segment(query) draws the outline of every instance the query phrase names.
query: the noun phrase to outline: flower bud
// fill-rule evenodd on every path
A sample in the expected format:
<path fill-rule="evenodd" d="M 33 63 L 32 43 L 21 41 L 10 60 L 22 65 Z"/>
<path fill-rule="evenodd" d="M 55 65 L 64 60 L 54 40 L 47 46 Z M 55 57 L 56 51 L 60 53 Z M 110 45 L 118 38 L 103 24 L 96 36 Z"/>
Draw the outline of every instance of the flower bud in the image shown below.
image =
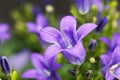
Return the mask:
<path fill-rule="evenodd" d="M 0 65 L 3 72 L 7 75 L 9 75 L 10 72 L 10 68 L 7 57 L 3 56 L 2 56 L 0 60 Z"/>
<path fill-rule="evenodd" d="M 89 50 L 93 50 L 95 48 L 97 44 L 96 40 L 92 39 L 91 39 L 89 43 L 88 48 Z"/>
<path fill-rule="evenodd" d="M 92 57 L 88 60 L 90 60 L 90 63 L 95 63 L 96 61 L 94 57 Z"/>
<path fill-rule="evenodd" d="M 103 17 L 103 18 L 98 19 L 97 24 L 98 25 L 96 29 L 96 32 L 101 33 L 103 29 L 107 23 L 108 22 L 107 17 Z"/>
<path fill-rule="evenodd" d="M 70 75 L 76 76 L 76 70 L 72 68 L 68 70 L 69 74 L 72 74 Z"/>
<path fill-rule="evenodd" d="M 85 75 L 87 75 L 85 76 L 89 79 L 92 75 L 93 71 L 92 73 L 92 70 L 88 70 Z"/>

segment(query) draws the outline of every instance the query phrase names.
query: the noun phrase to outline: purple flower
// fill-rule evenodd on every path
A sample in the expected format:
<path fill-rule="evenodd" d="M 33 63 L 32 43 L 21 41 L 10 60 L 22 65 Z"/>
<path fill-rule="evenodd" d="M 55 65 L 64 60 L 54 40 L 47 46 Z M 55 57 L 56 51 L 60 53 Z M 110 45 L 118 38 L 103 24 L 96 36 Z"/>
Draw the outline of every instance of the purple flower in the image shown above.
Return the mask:
<path fill-rule="evenodd" d="M 55 63 L 55 57 L 48 61 L 44 59 L 44 57 L 37 53 L 33 53 L 31 56 L 31 60 L 33 65 L 35 68 L 36 69 L 32 69 L 28 70 L 22 74 L 22 78 L 35 78 L 37 80 L 60 80 L 59 76 L 56 71 L 56 69 L 57 69 L 61 66 L 59 64 Z"/>
<path fill-rule="evenodd" d="M 10 38 L 10 34 L 8 33 L 9 27 L 9 25 L 7 24 L 0 24 L 0 40 L 2 41 L 6 40 Z"/>
<path fill-rule="evenodd" d="M 100 40 L 105 43 L 108 47 L 108 49 L 113 51 L 116 46 L 120 46 L 120 34 L 116 33 L 115 32 L 112 36 L 112 40 L 109 39 L 105 37 L 100 37 Z"/>
<path fill-rule="evenodd" d="M 52 58 L 52 57 L 56 55 L 60 52 L 62 52 L 64 57 L 68 60 L 68 62 L 72 63 L 73 64 L 81 64 L 84 60 L 86 55 L 85 52 L 82 42 L 82 38 L 83 38 L 89 33 L 95 29 L 98 26 L 92 23 L 87 23 L 81 26 L 80 27 L 76 32 L 76 19 L 72 16 L 66 16 L 63 18 L 62 19 L 60 23 L 61 32 L 60 32 L 56 29 L 51 27 L 47 27 L 41 30 L 40 32 L 41 38 L 45 41 L 49 43 L 53 43 L 55 44 L 51 46 L 46 49 L 45 54 L 45 58 L 48 60 Z"/>
<path fill-rule="evenodd" d="M 100 56 L 101 62 L 101 68 L 102 66 L 101 71 L 102 75 L 105 76 L 105 80 L 114 80 L 114 78 L 116 78 L 120 80 L 120 47 L 116 47 L 113 52 L 110 53 L 111 55 L 104 54 Z"/>
<path fill-rule="evenodd" d="M 76 6 L 81 14 L 87 14 L 85 13 L 89 12 L 90 9 L 92 4 L 94 4 L 97 8 L 100 13 L 103 9 L 103 6 L 100 0 L 76 0 L 75 4 L 76 2 Z"/>
<path fill-rule="evenodd" d="M 76 0 L 76 6 L 81 14 L 87 14 L 85 13 L 89 12 L 92 2 L 92 0 Z"/>
<path fill-rule="evenodd" d="M 27 28 L 29 32 L 38 33 L 40 30 L 48 25 L 47 19 L 41 14 L 38 14 L 36 18 L 36 22 L 35 23 L 29 22 L 26 23 Z"/>

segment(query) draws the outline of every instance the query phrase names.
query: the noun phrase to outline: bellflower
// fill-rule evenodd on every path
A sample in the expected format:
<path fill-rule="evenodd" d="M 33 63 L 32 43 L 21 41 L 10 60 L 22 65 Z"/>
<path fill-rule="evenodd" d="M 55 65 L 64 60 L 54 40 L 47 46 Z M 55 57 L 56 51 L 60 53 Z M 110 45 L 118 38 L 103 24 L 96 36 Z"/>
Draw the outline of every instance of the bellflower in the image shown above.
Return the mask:
<path fill-rule="evenodd" d="M 8 31 L 9 29 L 9 25 L 7 24 L 0 24 L 0 40 L 2 41 L 6 40 L 10 38 L 10 35 Z"/>
<path fill-rule="evenodd" d="M 75 1 L 76 5 L 76 6 L 81 14 L 87 14 L 85 13 L 89 12 L 90 9 L 92 4 L 94 4 L 97 8 L 99 12 L 101 12 L 103 8 L 103 6 L 100 0 L 75 0 L 76 2 Z"/>
<path fill-rule="evenodd" d="M 97 26 L 96 24 L 90 23 L 82 24 L 84 25 L 80 26 L 80 27 L 76 32 L 76 19 L 72 16 L 67 16 L 63 17 L 60 23 L 61 32 L 60 32 L 56 29 L 51 27 L 47 27 L 41 30 L 40 32 L 41 38 L 45 41 L 49 43 L 54 43 L 54 44 L 46 49 L 45 54 L 45 58 L 48 60 L 59 53 L 60 52 L 62 52 L 63 55 L 68 61 L 69 62 L 73 64 L 80 64 L 84 61 L 86 54 L 86 53 L 83 46 L 82 42 L 82 38 L 83 38 L 89 33 L 94 30 Z"/>
<path fill-rule="evenodd" d="M 102 66 L 101 71 L 102 75 L 105 76 L 105 80 L 114 80 L 114 78 L 116 78 L 120 80 L 120 47 L 116 47 L 112 53 L 110 53 L 111 55 L 104 54 L 100 56 L 101 62 L 101 68 Z"/>
<path fill-rule="evenodd" d="M 59 64 L 55 63 L 55 57 L 48 61 L 45 59 L 44 58 L 44 57 L 37 53 L 33 53 L 31 56 L 31 60 L 33 65 L 35 68 L 36 69 L 32 69 L 28 70 L 22 74 L 22 78 L 35 78 L 37 80 L 60 80 L 59 76 L 56 71 L 56 69 L 57 69 L 61 66 Z"/>
<path fill-rule="evenodd" d="M 92 2 L 92 0 L 76 0 L 76 6 L 81 14 L 87 14 L 85 13 L 89 12 Z"/>
<path fill-rule="evenodd" d="M 112 36 L 112 40 L 109 39 L 105 37 L 100 37 L 100 40 L 105 43 L 108 47 L 109 50 L 113 51 L 116 46 L 120 46 L 120 34 L 116 33 L 115 32 Z"/>
<path fill-rule="evenodd" d="M 47 20 L 42 14 L 38 14 L 36 18 L 36 22 L 35 23 L 29 22 L 26 23 L 27 28 L 29 32 L 38 33 L 40 30 L 48 25 Z"/>

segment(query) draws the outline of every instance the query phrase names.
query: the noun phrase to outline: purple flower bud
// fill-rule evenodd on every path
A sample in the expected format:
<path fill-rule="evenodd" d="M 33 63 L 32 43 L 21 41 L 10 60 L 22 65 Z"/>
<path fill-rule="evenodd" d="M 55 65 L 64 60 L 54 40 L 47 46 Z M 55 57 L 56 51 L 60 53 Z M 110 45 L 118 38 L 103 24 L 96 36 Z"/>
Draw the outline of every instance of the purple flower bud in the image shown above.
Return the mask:
<path fill-rule="evenodd" d="M 98 25 L 96 29 L 96 32 L 100 33 L 101 31 L 102 33 L 103 28 L 104 28 L 108 21 L 107 17 L 103 17 L 103 18 L 98 19 L 97 24 Z"/>
<path fill-rule="evenodd" d="M 68 71 L 68 73 L 74 76 L 76 76 L 76 70 L 74 68 L 70 68 Z"/>
<path fill-rule="evenodd" d="M 88 70 L 85 75 L 87 75 L 85 76 L 89 79 L 92 75 L 93 71 L 92 73 L 92 70 Z"/>
<path fill-rule="evenodd" d="M 97 41 L 93 39 L 91 39 L 89 43 L 88 48 L 89 50 L 93 50 L 96 46 L 97 45 Z"/>
<path fill-rule="evenodd" d="M 3 56 L 2 56 L 0 60 L 0 65 L 2 69 L 3 72 L 7 75 L 9 75 L 10 71 L 10 68 L 7 57 Z"/>
<path fill-rule="evenodd" d="M 76 0 L 76 6 L 81 14 L 86 14 L 90 9 L 92 2 L 92 0 Z"/>

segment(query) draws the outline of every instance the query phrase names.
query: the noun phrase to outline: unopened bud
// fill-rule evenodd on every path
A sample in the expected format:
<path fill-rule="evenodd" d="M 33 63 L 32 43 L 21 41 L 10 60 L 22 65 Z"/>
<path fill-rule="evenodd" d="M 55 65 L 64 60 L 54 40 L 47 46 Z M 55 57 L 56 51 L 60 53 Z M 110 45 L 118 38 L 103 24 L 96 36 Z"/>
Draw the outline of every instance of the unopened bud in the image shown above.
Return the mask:
<path fill-rule="evenodd" d="M 85 75 L 87 75 L 85 76 L 89 79 L 92 75 L 93 71 L 92 73 L 92 70 L 88 70 Z"/>
<path fill-rule="evenodd" d="M 108 21 L 107 17 L 102 17 L 104 18 L 100 18 L 97 22 L 97 26 L 98 25 L 96 29 L 97 34 L 98 33 L 101 33 L 103 29 L 107 23 Z"/>
<path fill-rule="evenodd" d="M 76 70 L 72 68 L 68 70 L 69 74 L 72 74 L 70 75 L 76 76 Z"/>
<path fill-rule="evenodd" d="M 89 43 L 88 48 L 89 50 L 93 50 L 96 46 L 97 45 L 97 41 L 93 39 L 91 39 Z"/>
<path fill-rule="evenodd" d="M 96 62 L 95 58 L 91 57 L 90 59 L 90 63 L 95 63 Z"/>
<path fill-rule="evenodd" d="M 7 57 L 3 56 L 2 56 L 0 60 L 0 65 L 3 72 L 7 75 L 9 75 L 10 72 L 10 68 Z"/>

